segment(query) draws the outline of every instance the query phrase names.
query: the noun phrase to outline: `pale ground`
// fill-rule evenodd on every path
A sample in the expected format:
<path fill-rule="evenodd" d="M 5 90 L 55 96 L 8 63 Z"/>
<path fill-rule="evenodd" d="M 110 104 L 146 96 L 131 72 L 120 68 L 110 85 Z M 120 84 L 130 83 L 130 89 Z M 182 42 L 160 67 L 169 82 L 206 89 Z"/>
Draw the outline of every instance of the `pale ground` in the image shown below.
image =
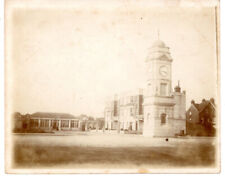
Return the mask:
<path fill-rule="evenodd" d="M 184 144 L 186 143 L 190 144 L 191 143 L 201 143 L 201 144 L 213 142 L 214 144 L 214 138 L 206 137 L 187 137 L 169 138 L 168 143 L 165 139 L 167 138 L 156 138 L 146 137 L 141 135 L 125 134 L 116 134 L 89 132 L 64 132 L 66 133 L 46 134 L 47 133 L 39 134 L 15 134 L 14 137 L 16 143 L 25 143 L 29 142 L 31 144 L 45 145 L 54 146 L 80 146 L 103 147 L 132 147 L 137 146 L 141 147 L 166 146 L 175 146 L 180 143 Z"/>
<path fill-rule="evenodd" d="M 14 166 L 16 168 L 51 168 L 58 167 L 79 168 L 91 166 L 95 168 L 104 167 L 114 168 L 147 167 L 151 166 L 164 167 L 177 167 L 181 168 L 186 167 L 213 167 L 215 163 L 215 148 L 216 144 L 214 138 L 204 137 L 193 137 L 171 138 L 166 143 L 165 138 L 156 138 L 144 137 L 139 135 L 117 134 L 90 133 L 84 132 L 77 132 L 75 133 L 68 133 L 64 134 L 60 133 L 56 134 L 14 134 Z"/>

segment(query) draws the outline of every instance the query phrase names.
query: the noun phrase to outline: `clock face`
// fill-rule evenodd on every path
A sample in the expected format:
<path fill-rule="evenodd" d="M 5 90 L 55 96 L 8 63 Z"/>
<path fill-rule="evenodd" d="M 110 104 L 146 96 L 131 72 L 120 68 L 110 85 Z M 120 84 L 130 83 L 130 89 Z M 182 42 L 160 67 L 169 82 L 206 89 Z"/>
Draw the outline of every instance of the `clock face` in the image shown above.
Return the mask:
<path fill-rule="evenodd" d="M 159 70 L 159 71 L 162 76 L 167 76 L 168 74 L 168 68 L 165 66 L 161 66 Z"/>

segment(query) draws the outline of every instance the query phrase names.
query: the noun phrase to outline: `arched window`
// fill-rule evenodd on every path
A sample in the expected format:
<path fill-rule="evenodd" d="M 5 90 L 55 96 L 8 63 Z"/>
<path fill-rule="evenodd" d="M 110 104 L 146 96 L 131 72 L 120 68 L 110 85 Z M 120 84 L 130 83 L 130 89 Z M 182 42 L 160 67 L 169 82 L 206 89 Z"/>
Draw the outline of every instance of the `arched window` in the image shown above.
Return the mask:
<path fill-rule="evenodd" d="M 163 113 L 161 115 L 161 125 L 167 124 L 166 123 L 166 115 L 167 114 Z"/>

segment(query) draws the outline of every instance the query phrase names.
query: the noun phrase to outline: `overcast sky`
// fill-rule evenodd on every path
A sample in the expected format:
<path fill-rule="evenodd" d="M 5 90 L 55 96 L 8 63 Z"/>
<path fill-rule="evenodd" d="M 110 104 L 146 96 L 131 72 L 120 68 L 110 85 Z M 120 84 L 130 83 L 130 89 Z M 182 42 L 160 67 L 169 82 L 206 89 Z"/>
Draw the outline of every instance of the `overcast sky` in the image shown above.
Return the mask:
<path fill-rule="evenodd" d="M 192 98 L 199 102 L 203 98 L 216 97 L 216 44 L 214 8 L 152 8 L 144 4 L 137 6 L 127 4 L 123 6 L 95 6 L 83 8 L 78 7 L 61 9 L 57 8 L 46 9 L 26 8 L 15 9 L 11 15 L 12 36 L 12 62 L 11 69 L 13 85 L 13 111 L 18 111 L 22 113 L 31 113 L 39 111 L 50 112 L 63 112 L 77 115 L 82 113 L 90 115 L 103 116 L 105 100 L 114 94 L 146 87 L 145 59 L 148 55 L 150 47 L 157 38 L 157 28 L 160 32 L 160 38 L 169 47 L 173 59 L 172 68 L 172 78 L 173 88 L 179 79 L 182 90 L 186 90 L 188 107 Z"/>

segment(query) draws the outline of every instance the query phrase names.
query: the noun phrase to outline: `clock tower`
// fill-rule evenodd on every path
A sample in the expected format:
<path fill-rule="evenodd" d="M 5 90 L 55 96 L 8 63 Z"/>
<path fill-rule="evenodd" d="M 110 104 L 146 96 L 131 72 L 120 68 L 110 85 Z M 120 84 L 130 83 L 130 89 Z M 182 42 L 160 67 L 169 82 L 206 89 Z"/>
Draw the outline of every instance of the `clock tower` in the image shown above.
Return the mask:
<path fill-rule="evenodd" d="M 175 119 L 176 115 L 174 113 L 174 108 L 176 104 L 176 99 L 174 98 L 174 94 L 172 90 L 172 59 L 170 54 L 169 47 L 167 47 L 163 41 L 157 40 L 150 49 L 149 55 L 146 59 L 147 82 L 145 95 L 144 96 L 144 104 L 143 102 L 144 110 L 144 124 L 143 135 L 152 137 L 159 136 L 174 136 L 175 131 L 179 131 L 179 127 L 177 130 Z"/>
<path fill-rule="evenodd" d="M 152 96 L 156 95 L 161 96 L 170 96 L 171 94 L 171 67 L 172 59 L 169 52 L 169 48 L 165 46 L 165 45 L 162 41 L 158 40 L 153 45 L 150 49 L 150 51 L 149 55 L 146 60 L 147 70 L 147 79 L 148 77 L 147 83 L 147 87 L 148 95 Z"/>

